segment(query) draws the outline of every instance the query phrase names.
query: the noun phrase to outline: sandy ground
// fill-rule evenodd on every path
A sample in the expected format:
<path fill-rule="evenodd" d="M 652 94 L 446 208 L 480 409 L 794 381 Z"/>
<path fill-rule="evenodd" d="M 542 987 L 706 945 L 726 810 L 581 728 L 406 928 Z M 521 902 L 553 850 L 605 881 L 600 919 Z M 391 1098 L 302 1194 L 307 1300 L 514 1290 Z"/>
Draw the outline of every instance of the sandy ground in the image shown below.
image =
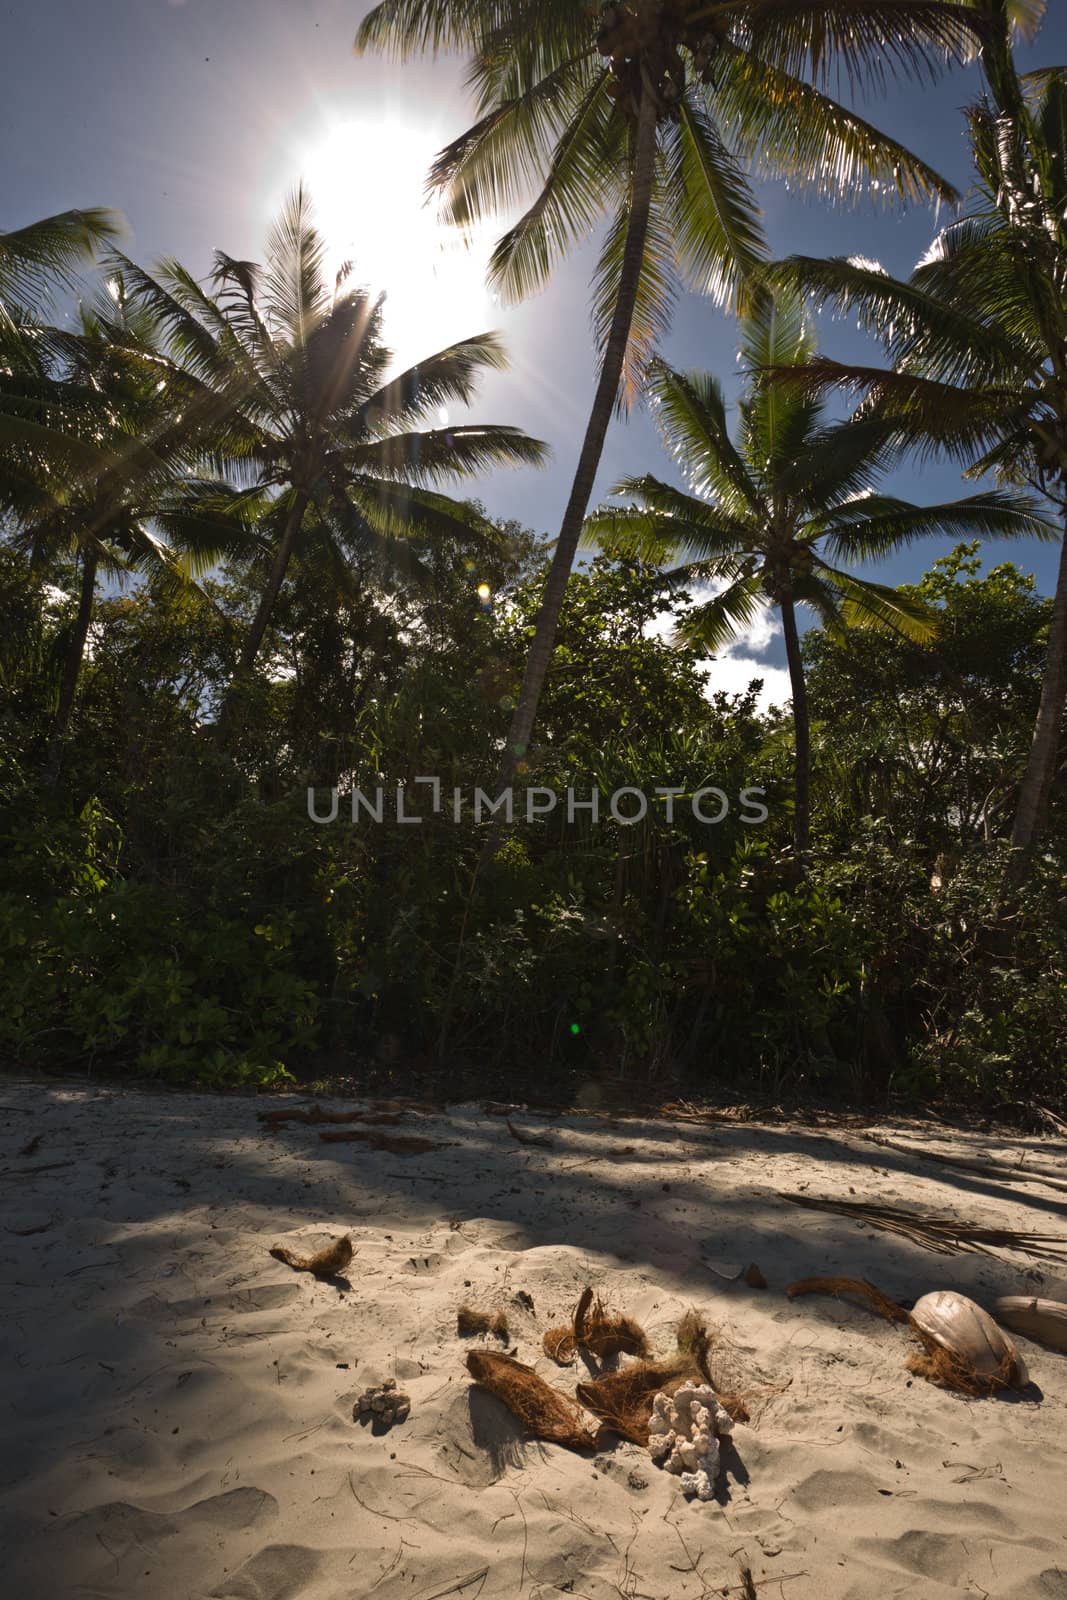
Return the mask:
<path fill-rule="evenodd" d="M 956 1286 L 989 1305 L 998 1293 L 1036 1292 L 1067 1300 L 1067 1270 L 1012 1253 L 936 1255 L 887 1233 L 780 1201 L 777 1191 L 881 1200 L 945 1215 L 1067 1235 L 1067 1192 L 973 1177 L 866 1144 L 858 1129 L 571 1116 L 553 1125 L 520 1114 L 519 1131 L 551 1132 L 552 1149 L 517 1143 L 502 1120 L 472 1106 L 407 1121 L 447 1146 L 412 1157 L 321 1141 L 314 1126 L 265 1131 L 256 1117 L 264 1101 L 35 1085 L 0 1082 L 0 1270 L 3 1280 L 0 1509 L 5 1599 L 210 1600 L 550 1600 L 675 1600 L 741 1592 L 740 1568 L 749 1566 L 760 1600 L 886 1600 L 899 1596 L 1056 1600 L 1067 1595 L 1067 1358 L 1021 1341 L 1036 1387 L 1020 1397 L 966 1401 L 907 1374 L 908 1334 L 836 1299 L 786 1299 L 792 1279 L 827 1272 L 866 1276 L 894 1296 Z M 526 1440 L 497 1400 L 471 1388 L 455 1323 L 462 1302 L 506 1310 L 519 1356 L 569 1392 L 577 1375 L 552 1368 L 539 1349 L 544 1329 L 566 1319 L 584 1284 L 643 1322 L 655 1346 L 668 1351 L 679 1314 L 694 1304 L 722 1331 L 718 1358 L 754 1397 L 717 1504 L 690 1503 L 637 1445 L 610 1443 L 593 1458 Z M 267 1253 L 274 1242 L 312 1249 L 349 1229 L 355 1250 L 347 1289 L 294 1273 Z M 413 1398 L 410 1420 L 379 1436 L 352 1418 L 362 1388 L 394 1376 Z M 1067 1176 L 1064 1141 L 952 1135 L 939 1148 L 1058 1162 Z M 761 1292 L 713 1275 L 758 1262 L 770 1286 Z M 896 1124 L 891 1135 L 932 1142 L 934 1129 Z"/>

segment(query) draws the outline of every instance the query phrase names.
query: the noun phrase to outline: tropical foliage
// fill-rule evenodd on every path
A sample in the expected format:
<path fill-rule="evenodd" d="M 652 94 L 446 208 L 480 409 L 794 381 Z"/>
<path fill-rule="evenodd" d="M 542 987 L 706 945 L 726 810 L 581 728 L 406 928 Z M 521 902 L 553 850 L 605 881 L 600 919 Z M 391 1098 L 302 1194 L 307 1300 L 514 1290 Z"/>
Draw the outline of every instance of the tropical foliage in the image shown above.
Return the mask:
<path fill-rule="evenodd" d="M 603 508 L 586 521 L 586 538 L 617 554 L 680 562 L 671 576 L 681 584 L 714 592 L 686 618 L 686 637 L 712 654 L 754 622 L 768 602 L 779 610 L 791 684 L 795 750 L 795 848 L 801 862 L 810 845 L 810 725 L 796 608 L 807 606 L 830 634 L 848 627 L 886 630 L 921 640 L 932 630 L 932 618 L 914 599 L 835 564 L 876 561 L 925 536 L 1055 537 L 1039 507 L 1023 496 L 988 493 L 924 507 L 873 490 L 878 476 L 894 460 L 894 432 L 877 417 L 828 421 L 823 405 L 785 387 L 780 379 L 788 367 L 807 369 L 816 353 L 813 324 L 794 295 L 761 296 L 742 324 L 741 360 L 751 386 L 739 405 L 738 438 L 731 440 L 722 388 L 709 373 L 677 373 L 661 362 L 652 366 L 646 387 L 665 446 L 686 475 L 691 490 L 683 492 L 650 475 L 625 479 L 614 492 L 638 497 L 636 506 Z"/>
<path fill-rule="evenodd" d="M 980 0 L 989 29 L 983 53 L 988 94 L 967 112 L 979 184 L 966 213 L 942 230 L 908 282 L 896 280 L 870 261 L 790 259 L 774 276 L 850 313 L 884 342 L 893 369 L 880 371 L 821 360 L 808 366 L 808 392 L 836 386 L 866 396 L 866 413 L 886 420 L 901 445 L 952 457 L 975 479 L 991 472 L 1001 484 L 1029 485 L 1048 498 L 1067 522 L 1067 392 L 1063 357 L 1067 342 L 1067 80 L 1061 71 L 1018 75 L 1010 47 L 1011 10 L 1000 0 Z M 1013 844 L 1024 853 L 1041 839 L 1058 768 L 1067 681 L 1067 541 L 1063 542 L 1041 701 L 1012 831 Z"/>
<path fill-rule="evenodd" d="M 397 374 L 383 340 L 381 302 L 350 267 L 332 275 L 303 190 L 294 193 L 257 264 L 219 252 L 203 281 L 174 259 L 146 271 L 120 249 L 109 213 L 74 212 L 0 237 L 0 1047 L 15 1066 L 260 1087 L 292 1078 L 388 1083 L 408 1093 L 597 1096 L 898 1097 L 1019 1111 L 1067 1099 L 1067 756 L 1063 736 L 1067 578 L 1049 599 L 1016 564 L 984 558 L 988 538 L 1058 538 L 1067 512 L 1066 73 L 1017 74 L 1010 28 L 1040 20 L 1041 0 L 664 0 L 582 7 L 388 0 L 367 18 L 362 42 L 465 52 L 481 120 L 439 158 L 433 181 L 460 226 L 533 193 L 493 259 L 498 284 L 524 294 L 577 239 L 604 223 L 598 282 L 602 377 L 561 541 L 495 518 L 472 494 L 485 468 L 539 466 L 545 448 L 513 427 L 465 420 L 480 377 L 505 361 L 498 336 L 480 332 Z M 945 191 L 934 173 L 813 87 L 835 63 L 862 83 L 890 68 L 913 71 L 974 47 L 986 92 L 969 114 L 979 188 L 909 280 L 858 261 L 768 263 L 748 168 L 805 175 L 826 193 L 872 175 L 913 200 Z M 739 313 L 742 357 L 737 398 L 710 373 L 676 371 L 653 351 L 680 283 L 712 292 Z M 598 454 L 624 376 L 651 406 L 672 462 L 624 481 L 585 526 L 594 559 L 569 572 Z M 768 607 L 784 632 L 789 684 L 773 702 L 723 658 Z M 856 313 L 887 351 L 880 366 L 835 365 L 814 335 L 822 305 Z M 927 454 L 948 456 L 981 480 L 961 497 L 924 505 L 888 477 Z M 958 543 L 913 584 L 879 583 L 875 563 L 932 535 Z M 502 763 L 520 781 L 510 824 L 493 780 Z"/>
<path fill-rule="evenodd" d="M 971 49 L 977 36 L 970 7 L 919 0 L 739 0 L 711 7 L 698 0 L 615 0 L 589 8 L 561 0 L 523 0 L 504 14 L 492 0 L 456 6 L 445 0 L 382 0 L 362 22 L 356 47 L 398 53 L 457 51 L 465 54 L 479 120 L 440 154 L 431 175 L 446 220 L 462 228 L 526 203 L 522 216 L 498 241 L 490 277 L 503 295 L 519 298 L 540 287 L 559 258 L 608 218 L 593 284 L 594 326 L 602 357 L 598 384 L 509 730 L 502 776 L 509 777 L 530 744 L 560 612 L 612 411 L 633 392 L 683 283 L 729 306 L 742 307 L 767 249 L 749 171 L 778 176 L 826 195 L 954 198 L 953 189 L 924 162 L 818 87 L 836 73 L 859 83 L 899 72 L 922 74 Z"/>

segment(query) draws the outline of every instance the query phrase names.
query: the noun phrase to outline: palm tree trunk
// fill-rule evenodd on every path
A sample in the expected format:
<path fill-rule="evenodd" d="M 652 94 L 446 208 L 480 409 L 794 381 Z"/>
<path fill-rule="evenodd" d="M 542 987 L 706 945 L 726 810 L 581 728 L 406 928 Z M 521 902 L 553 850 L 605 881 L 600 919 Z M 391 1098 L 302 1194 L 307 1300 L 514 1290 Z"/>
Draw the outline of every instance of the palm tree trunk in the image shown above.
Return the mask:
<path fill-rule="evenodd" d="M 275 604 L 287 571 L 310 497 L 306 491 L 298 491 L 285 523 L 266 583 L 242 647 L 237 665 L 223 697 L 213 736 L 220 747 L 227 742 L 238 689 L 250 674 L 263 640 Z"/>
<path fill-rule="evenodd" d="M 792 594 L 784 593 L 779 602 L 782 619 L 792 696 L 795 749 L 795 794 L 794 849 L 798 866 L 803 871 L 810 848 L 810 778 L 811 760 L 809 712 L 805 677 Z"/>
<path fill-rule="evenodd" d="M 1045 825 L 1053 781 L 1057 766 L 1067 687 L 1067 537 L 1066 533 L 1061 552 L 1041 698 L 1030 752 L 1017 803 L 1012 832 L 1012 845 L 1019 854 L 1011 875 L 1017 880 L 1025 869 L 1026 857 L 1039 841 Z"/>
<path fill-rule="evenodd" d="M 287 571 L 310 497 L 306 491 L 300 490 L 297 494 L 286 521 L 268 578 L 242 648 L 235 677 L 242 678 L 250 672 L 255 662 L 275 604 Z"/>
<path fill-rule="evenodd" d="M 83 549 L 78 609 L 72 634 L 66 650 L 56 711 L 49 740 L 46 768 L 47 781 L 52 784 L 58 781 L 62 758 L 63 745 L 68 729 L 73 708 L 94 606 L 98 559 L 97 551 L 87 546 Z"/>
<path fill-rule="evenodd" d="M 529 748 L 544 681 L 553 651 L 561 608 L 621 380 L 645 248 L 655 171 L 657 105 L 646 87 L 642 93 L 638 113 L 631 207 L 617 299 L 600 375 L 578 463 L 539 610 L 519 696 L 507 740 L 501 774 L 502 787 L 511 783 L 517 765 Z"/>

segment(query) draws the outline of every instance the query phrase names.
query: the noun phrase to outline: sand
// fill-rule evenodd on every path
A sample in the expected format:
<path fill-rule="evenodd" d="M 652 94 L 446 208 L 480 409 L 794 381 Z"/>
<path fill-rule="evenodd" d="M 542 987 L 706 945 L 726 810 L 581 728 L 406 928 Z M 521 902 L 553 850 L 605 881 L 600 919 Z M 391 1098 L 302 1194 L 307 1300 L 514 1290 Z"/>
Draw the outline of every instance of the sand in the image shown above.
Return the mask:
<path fill-rule="evenodd" d="M 3 1287 L 0 1508 L 5 1600 L 357 1600 L 672 1599 L 741 1593 L 745 1566 L 760 1597 L 815 1600 L 1067 1597 L 1067 1357 L 1019 1340 L 1036 1386 L 1021 1396 L 967 1401 L 907 1374 L 908 1334 L 836 1299 L 787 1300 L 788 1282 L 820 1273 L 866 1276 L 895 1297 L 955 1286 L 988 1306 L 1003 1292 L 1067 1298 L 1067 1269 L 1014 1253 L 936 1255 L 890 1234 L 780 1201 L 777 1191 L 867 1199 L 1067 1237 L 1067 1192 L 971 1176 L 865 1143 L 859 1126 L 683 1122 L 580 1114 L 555 1121 L 514 1113 L 518 1132 L 549 1134 L 552 1148 L 521 1143 L 477 1105 L 408 1118 L 395 1130 L 447 1141 L 443 1149 L 404 1156 L 354 1143 L 322 1143 L 314 1126 L 264 1129 L 257 1113 L 273 1101 L 6 1081 L 0 1084 L 0 1250 Z M 544 1329 L 566 1320 L 585 1284 L 644 1324 L 654 1349 L 669 1351 L 677 1318 L 694 1305 L 721 1331 L 718 1362 L 753 1395 L 716 1502 L 694 1505 L 636 1444 L 607 1443 L 592 1457 L 526 1439 L 497 1400 L 471 1387 L 464 1364 L 468 1348 L 505 1348 L 493 1336 L 456 1337 L 459 1305 L 506 1311 L 517 1355 L 570 1393 L 584 1370 L 559 1372 L 540 1351 Z M 1063 1140 L 967 1134 L 896 1122 L 882 1131 L 957 1154 L 1032 1160 L 1067 1175 Z M 347 1231 L 355 1252 L 344 1281 L 324 1282 L 270 1258 L 274 1243 L 308 1254 Z M 412 1397 L 411 1417 L 382 1435 L 352 1419 L 359 1393 L 392 1377 Z M 769 1282 L 765 1291 L 716 1278 L 754 1260 Z"/>

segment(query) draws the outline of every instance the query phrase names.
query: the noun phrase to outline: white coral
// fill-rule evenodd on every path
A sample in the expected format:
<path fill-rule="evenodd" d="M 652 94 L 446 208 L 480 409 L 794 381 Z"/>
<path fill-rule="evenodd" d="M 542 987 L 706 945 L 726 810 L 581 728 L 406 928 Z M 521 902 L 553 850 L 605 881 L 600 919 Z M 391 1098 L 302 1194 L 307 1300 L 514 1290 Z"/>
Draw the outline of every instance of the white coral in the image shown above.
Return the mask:
<path fill-rule="evenodd" d="M 720 1439 L 732 1433 L 732 1419 L 719 1402 L 711 1387 L 686 1381 L 670 1396 L 660 1392 L 655 1396 L 649 1427 L 649 1446 L 652 1459 L 674 1474 L 680 1475 L 683 1492 L 705 1501 L 712 1499 L 720 1462 Z"/>

